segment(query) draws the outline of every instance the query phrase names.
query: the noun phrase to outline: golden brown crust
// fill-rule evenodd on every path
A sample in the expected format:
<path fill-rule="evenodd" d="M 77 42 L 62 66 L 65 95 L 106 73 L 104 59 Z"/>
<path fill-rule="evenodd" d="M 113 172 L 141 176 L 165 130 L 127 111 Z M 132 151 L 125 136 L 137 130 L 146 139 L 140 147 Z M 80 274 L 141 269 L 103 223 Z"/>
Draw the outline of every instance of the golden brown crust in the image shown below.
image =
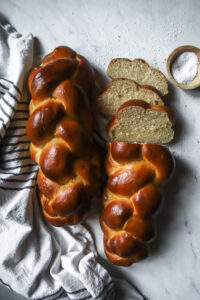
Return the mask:
<path fill-rule="evenodd" d="M 94 72 L 87 61 L 70 48 L 61 46 L 57 48 L 43 59 L 43 64 L 31 72 L 28 82 L 29 88 L 32 98 L 30 105 L 30 115 L 27 125 L 27 134 L 31 142 L 30 150 L 30 154 L 32 158 L 40 167 L 37 180 L 42 208 L 44 215 L 49 222 L 56 226 L 73 225 L 81 221 L 89 209 L 90 199 L 100 185 L 101 171 L 100 157 L 98 151 L 94 145 L 92 139 L 93 122 L 88 100 L 91 95 L 94 84 Z"/>
<path fill-rule="evenodd" d="M 94 86 L 94 82 L 95 78 L 94 71 L 93 69 L 87 60 L 82 56 L 77 54 L 74 50 L 69 47 L 64 46 L 60 46 L 56 48 L 51 53 L 44 57 L 43 62 L 44 65 L 53 61 L 61 58 L 70 59 L 74 59 L 78 62 L 78 66 L 74 74 L 71 79 L 80 87 L 90 96 L 92 96 Z"/>
<path fill-rule="evenodd" d="M 75 51 L 71 48 L 66 46 L 60 46 L 56 48 L 50 53 L 44 57 L 42 62 L 44 66 L 45 65 L 51 62 L 61 58 L 69 58 L 76 59 L 76 55 L 77 55 Z"/>
<path fill-rule="evenodd" d="M 79 63 L 75 60 L 67 59 L 58 59 L 60 60 L 53 61 L 39 69 L 35 74 L 30 85 L 31 85 L 31 95 L 35 105 L 37 104 L 46 98 L 50 97 L 57 86 L 60 82 L 68 79 L 71 78 L 75 71 Z"/>
<path fill-rule="evenodd" d="M 149 109 L 154 107 L 155 106 L 151 105 L 148 103 L 142 100 L 136 99 L 132 99 L 126 102 L 122 105 L 120 107 L 117 112 L 117 117 L 119 113 L 124 109 L 128 107 L 134 106 L 138 106 L 143 108 L 145 109 Z"/>
<path fill-rule="evenodd" d="M 43 89 L 43 93 L 47 93 L 51 94 L 49 90 L 52 90 L 52 84 L 56 87 L 56 81 L 59 81 L 59 77 L 63 80 L 70 78 L 73 82 L 77 83 L 79 87 L 83 89 L 86 94 L 91 97 L 93 93 L 95 76 L 94 75 L 94 71 L 87 60 L 83 57 L 77 54 L 75 51 L 68 47 L 64 46 L 59 46 L 46 56 L 44 57 L 43 61 L 42 66 L 36 67 L 30 74 L 28 80 L 29 91 L 33 99 L 32 90 L 33 87 L 33 93 L 38 94 L 38 88 L 40 91 L 41 85 L 49 83 L 50 88 Z M 43 77 L 47 76 L 45 82 L 43 82 Z M 45 69 L 47 67 L 47 72 L 41 70 Z M 43 76 L 40 75 L 40 70 L 43 74 Z M 33 78 L 38 74 L 36 79 Z M 35 84 L 32 82 L 36 81 Z M 50 78 L 53 76 L 53 79 Z M 32 88 L 32 84 L 34 85 Z"/>
<path fill-rule="evenodd" d="M 134 106 L 139 106 L 145 109 L 153 109 L 163 111 L 167 113 L 170 120 L 173 125 L 174 123 L 174 115 L 172 111 L 169 107 L 165 106 L 157 105 L 152 105 L 142 100 L 134 99 L 128 101 L 122 105 L 120 107 L 117 112 L 116 117 L 118 117 L 121 111 L 126 108 Z"/>
<path fill-rule="evenodd" d="M 132 144 L 125 142 L 114 142 L 106 145 L 108 146 L 106 147 L 111 147 L 110 151 L 112 154 L 113 159 L 117 162 L 121 164 L 129 163 L 129 162 L 140 158 L 141 154 L 141 146 L 137 144 Z"/>
<path fill-rule="evenodd" d="M 108 242 L 107 244 L 107 239 L 104 235 L 104 247 L 105 253 L 108 259 L 114 264 L 120 266 L 129 266 L 133 263 L 139 262 L 140 261 L 144 259 L 148 256 L 148 248 L 145 246 L 139 249 L 140 250 L 136 253 L 135 253 L 133 257 L 126 257 L 126 258 L 116 255 L 110 248 Z"/>
<path fill-rule="evenodd" d="M 162 201 L 162 194 L 159 187 L 164 184 L 172 174 L 174 167 L 174 161 L 169 151 L 163 146 L 147 144 L 134 144 L 113 142 L 107 144 L 108 152 L 106 159 L 106 168 L 109 178 L 102 197 L 103 207 L 100 219 L 100 224 L 104 234 L 104 246 L 105 252 L 108 258 L 112 263 L 123 266 L 127 266 L 146 257 L 148 253 L 147 249 L 147 245 L 151 240 L 155 238 L 155 229 L 154 216 L 160 209 Z"/>
<path fill-rule="evenodd" d="M 154 176 L 154 171 L 147 165 L 143 163 L 141 163 L 136 166 L 131 167 L 120 170 L 118 170 L 111 175 L 109 176 L 108 183 L 108 187 L 111 192 L 115 194 L 127 197 L 129 197 L 135 193 L 138 190 L 144 186 L 149 182 L 151 181 Z"/>

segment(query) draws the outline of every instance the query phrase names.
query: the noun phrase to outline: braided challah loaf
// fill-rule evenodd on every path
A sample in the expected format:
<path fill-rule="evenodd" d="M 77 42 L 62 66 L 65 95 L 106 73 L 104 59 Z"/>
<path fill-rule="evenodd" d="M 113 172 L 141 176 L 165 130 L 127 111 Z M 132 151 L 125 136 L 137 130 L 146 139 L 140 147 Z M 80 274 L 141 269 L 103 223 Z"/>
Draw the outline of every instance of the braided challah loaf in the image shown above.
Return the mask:
<path fill-rule="evenodd" d="M 92 94 L 94 83 L 94 73 L 87 60 L 77 54 L 71 49 L 67 47 L 58 47 L 51 53 L 44 58 L 42 65 L 34 69 L 31 73 L 28 81 L 30 93 L 32 97 L 29 108 L 30 112 L 30 117 L 27 124 L 27 133 L 31 142 L 30 149 L 30 153 L 31 157 L 40 167 L 37 179 L 41 203 L 44 215 L 49 222 L 56 226 L 72 225 L 80 222 L 87 211 L 88 211 L 90 199 L 99 186 L 101 174 L 101 167 L 99 154 L 92 141 L 92 135 L 93 123 L 89 105 L 88 99 Z"/>
<path fill-rule="evenodd" d="M 100 219 L 101 227 L 104 233 L 104 246 L 105 252 L 109 260 L 113 263 L 122 266 L 127 266 L 144 258 L 148 255 L 148 250 L 147 243 L 153 239 L 155 235 L 154 217 L 161 204 L 162 197 L 160 186 L 168 179 L 172 172 L 174 167 L 174 161 L 169 151 L 164 146 L 149 144 L 132 144 L 124 142 L 107 143 L 108 152 L 106 160 L 106 170 L 109 176 L 107 184 L 103 194 L 103 210 Z"/>

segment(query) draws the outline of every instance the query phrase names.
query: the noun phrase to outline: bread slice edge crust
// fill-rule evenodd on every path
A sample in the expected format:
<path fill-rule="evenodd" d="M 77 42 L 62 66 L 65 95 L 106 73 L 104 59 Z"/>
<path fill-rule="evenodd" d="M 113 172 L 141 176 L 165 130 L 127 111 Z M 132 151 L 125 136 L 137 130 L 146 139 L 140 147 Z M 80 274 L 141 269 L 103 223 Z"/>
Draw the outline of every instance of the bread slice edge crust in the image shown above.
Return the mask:
<path fill-rule="evenodd" d="M 132 60 L 125 58 L 115 58 L 111 60 L 109 64 L 106 72 L 108 76 L 112 79 L 117 78 L 126 78 L 134 80 L 139 84 L 142 85 L 149 85 L 154 87 L 159 92 L 161 96 L 164 96 L 168 94 L 168 83 L 167 79 L 163 73 L 159 70 L 155 68 L 153 68 L 144 60 L 140 58 L 135 58 L 137 59 Z M 159 89 L 158 85 L 153 85 L 146 82 L 145 83 L 140 81 L 140 82 L 131 77 L 130 73 L 126 76 L 120 75 L 113 75 L 113 67 L 116 63 L 117 62 L 123 62 L 130 64 L 134 65 L 135 63 L 139 63 L 147 70 L 150 75 L 148 75 L 149 78 L 155 77 L 155 74 L 159 74 L 160 78 L 162 79 L 163 85 L 164 86 L 163 89 Z"/>
<path fill-rule="evenodd" d="M 116 78 L 111 81 L 105 91 L 97 97 L 96 102 L 97 111 L 102 114 L 108 116 L 115 116 L 117 111 L 122 104 L 132 99 L 139 99 L 147 102 L 153 105 L 165 105 L 162 99 L 157 91 L 154 87 L 146 85 L 140 85 L 133 80 L 124 78 Z M 129 92 L 125 92 L 128 88 Z M 115 98 L 113 103 L 112 98 Z M 122 90 L 124 86 L 125 91 Z"/>
<path fill-rule="evenodd" d="M 159 144 L 169 143 L 174 137 L 174 132 L 172 128 L 174 121 L 174 116 L 172 111 L 169 107 L 163 106 L 154 106 L 149 104 L 144 101 L 140 100 L 130 100 L 121 106 L 118 111 L 116 116 L 109 122 L 108 127 L 108 133 L 110 137 L 113 141 L 122 142 L 136 143 Z M 153 121 L 151 122 L 149 127 L 148 120 L 148 115 L 154 117 Z M 159 116 L 158 121 L 162 120 L 160 127 L 156 125 L 156 117 Z M 162 133 L 166 135 L 160 138 L 156 138 L 156 133 Z M 127 129 L 117 134 L 121 125 L 122 130 L 127 124 Z M 122 115 L 127 113 L 126 118 Z M 135 118 L 134 115 L 135 112 L 137 112 Z M 136 133 L 134 131 L 137 126 Z M 140 132 L 139 132 L 141 128 L 142 134 Z M 133 116 L 134 118 L 130 120 Z M 137 127 L 141 125 L 142 127 Z"/>

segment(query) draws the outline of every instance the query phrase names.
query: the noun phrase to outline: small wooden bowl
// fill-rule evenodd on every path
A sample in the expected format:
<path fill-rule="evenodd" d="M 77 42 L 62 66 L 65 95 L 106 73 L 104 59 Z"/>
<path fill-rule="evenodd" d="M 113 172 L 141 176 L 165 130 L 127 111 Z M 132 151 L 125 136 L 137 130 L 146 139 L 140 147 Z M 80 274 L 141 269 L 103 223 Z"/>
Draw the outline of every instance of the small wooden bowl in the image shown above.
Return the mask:
<path fill-rule="evenodd" d="M 175 49 L 169 56 L 167 60 L 167 71 L 170 81 L 177 86 L 183 89 L 189 90 L 194 89 L 200 86 L 200 49 L 196 47 L 189 45 L 184 45 L 186 46 L 181 46 Z M 186 52 L 184 51 L 194 52 L 198 57 L 199 63 L 197 75 L 193 81 L 188 85 L 183 85 L 177 82 L 174 78 L 171 73 L 171 66 L 174 61 L 181 53 Z"/>

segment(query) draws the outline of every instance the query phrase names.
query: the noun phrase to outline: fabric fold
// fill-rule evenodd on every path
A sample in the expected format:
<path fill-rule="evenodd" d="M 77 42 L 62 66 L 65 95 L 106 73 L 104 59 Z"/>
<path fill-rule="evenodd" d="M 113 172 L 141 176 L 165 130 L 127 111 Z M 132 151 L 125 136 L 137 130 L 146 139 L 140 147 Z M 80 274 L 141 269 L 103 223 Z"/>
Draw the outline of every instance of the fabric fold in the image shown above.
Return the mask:
<path fill-rule="evenodd" d="M 97 255 L 91 235 L 83 225 L 59 228 L 46 224 L 42 215 L 36 189 L 36 179 L 38 168 L 31 160 L 29 154 L 29 143 L 26 133 L 26 123 L 28 119 L 28 112 L 29 100 L 23 89 L 24 84 L 33 62 L 33 38 L 31 34 L 24 37 L 13 29 L 11 25 L 0 25 L 0 137 L 1 141 L 0 148 L 0 241 L 0 282 L 25 297 L 32 299 L 53 299 L 106 299 L 108 292 L 114 294 L 110 299 L 115 298 L 112 279 L 108 273 L 96 260 Z"/>

